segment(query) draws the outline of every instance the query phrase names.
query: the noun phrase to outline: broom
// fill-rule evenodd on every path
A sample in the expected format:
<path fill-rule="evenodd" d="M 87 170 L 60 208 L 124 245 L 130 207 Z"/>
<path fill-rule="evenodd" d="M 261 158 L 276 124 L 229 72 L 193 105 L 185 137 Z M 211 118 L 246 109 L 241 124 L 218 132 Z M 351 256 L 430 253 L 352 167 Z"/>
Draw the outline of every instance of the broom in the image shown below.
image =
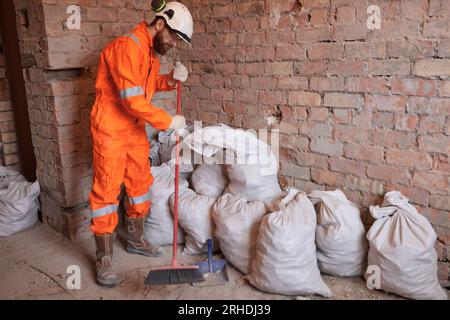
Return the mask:
<path fill-rule="evenodd" d="M 180 141 L 179 136 L 176 132 L 176 152 L 175 175 L 174 215 L 173 250 L 172 265 L 164 266 L 151 269 L 144 283 L 148 285 L 171 284 L 187 283 L 200 282 L 205 280 L 200 270 L 198 265 L 182 266 L 177 263 L 178 214 L 178 197 L 179 175 L 179 157 L 180 147 L 179 143 Z M 181 82 L 178 80 L 177 93 L 177 115 L 181 115 Z"/>

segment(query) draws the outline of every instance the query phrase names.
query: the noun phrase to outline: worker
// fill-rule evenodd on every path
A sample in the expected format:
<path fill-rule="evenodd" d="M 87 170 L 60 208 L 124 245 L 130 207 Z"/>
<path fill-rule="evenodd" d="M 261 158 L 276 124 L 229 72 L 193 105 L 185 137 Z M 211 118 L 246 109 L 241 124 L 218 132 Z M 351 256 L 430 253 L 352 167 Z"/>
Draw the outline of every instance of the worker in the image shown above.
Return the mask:
<path fill-rule="evenodd" d="M 160 63 L 155 53 L 163 56 L 181 40 L 190 44 L 193 31 L 193 19 L 187 7 L 178 2 L 168 2 L 162 10 L 155 14 L 155 18 L 151 24 L 143 22 L 130 32 L 113 40 L 101 53 L 96 82 L 96 98 L 91 114 L 91 131 L 93 143 L 93 186 L 89 197 L 92 214 L 91 229 L 95 236 L 96 248 L 96 279 L 101 286 L 112 287 L 117 284 L 118 278 L 112 264 L 113 242 L 118 221 L 118 197 L 123 183 L 126 189 L 127 197 L 125 201 L 126 212 L 125 223 L 127 252 L 147 256 L 158 256 L 162 254 L 162 248 L 148 243 L 144 238 L 144 223 L 150 208 L 149 188 L 154 181 L 150 171 L 149 154 L 150 148 L 145 129 L 145 122 L 162 131 L 170 129 L 181 131 L 185 128 L 185 118 L 180 115 L 172 116 L 162 109 L 156 107 L 151 102 L 155 92 L 174 90 L 179 82 L 186 81 L 188 74 L 187 68 L 177 61 L 174 69 L 167 75 L 159 75 Z"/>

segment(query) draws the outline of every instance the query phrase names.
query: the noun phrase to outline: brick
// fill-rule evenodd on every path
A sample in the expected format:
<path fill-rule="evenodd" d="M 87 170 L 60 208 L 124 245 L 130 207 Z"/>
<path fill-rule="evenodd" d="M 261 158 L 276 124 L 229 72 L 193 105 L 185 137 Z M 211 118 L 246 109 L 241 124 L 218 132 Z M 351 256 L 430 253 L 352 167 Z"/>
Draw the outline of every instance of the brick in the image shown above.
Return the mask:
<path fill-rule="evenodd" d="M 309 120 L 313 121 L 326 122 L 328 119 L 329 113 L 329 109 L 327 108 L 311 108 L 309 111 Z"/>
<path fill-rule="evenodd" d="M 440 84 L 440 96 L 445 97 L 450 97 L 450 81 L 442 81 Z"/>
<path fill-rule="evenodd" d="M 366 172 L 369 177 L 381 180 L 390 181 L 396 181 L 400 183 L 404 183 L 408 182 L 410 178 L 410 173 L 409 175 L 408 169 L 395 167 L 384 165 L 369 165 Z"/>
<path fill-rule="evenodd" d="M 321 106 L 321 98 L 319 94 L 318 93 L 303 91 L 291 91 L 290 93 L 289 91 L 289 96 L 288 103 L 291 105 L 296 105 L 315 106 Z"/>
<path fill-rule="evenodd" d="M 386 186 L 386 192 L 393 191 L 398 191 L 402 193 L 404 195 L 409 198 L 411 203 L 427 206 L 429 205 L 429 192 L 415 188 L 399 184 L 396 182 L 389 182 Z"/>
<path fill-rule="evenodd" d="M 385 79 L 369 78 L 350 77 L 347 81 L 347 87 L 348 91 L 353 92 L 365 92 L 376 93 L 387 94 L 388 90 L 387 84 Z"/>
<path fill-rule="evenodd" d="M 314 26 L 326 25 L 328 23 L 328 19 L 329 15 L 328 9 L 314 9 L 309 12 L 310 20 L 310 24 Z"/>
<path fill-rule="evenodd" d="M 117 21 L 118 17 L 116 8 L 87 8 L 86 10 L 87 14 L 87 18 L 89 21 L 108 22 L 112 22 Z"/>
<path fill-rule="evenodd" d="M 422 58 L 433 57 L 434 53 L 433 41 L 429 40 L 397 40 L 393 41 L 387 41 L 387 56 L 394 58 Z"/>
<path fill-rule="evenodd" d="M 363 40 L 367 39 L 369 30 L 365 23 L 364 24 L 344 25 L 334 25 L 332 29 L 332 39 L 336 41 L 340 41 L 345 40 L 345 41 L 354 40 Z"/>
<path fill-rule="evenodd" d="M 365 177 L 366 164 L 362 163 L 362 162 L 350 160 L 343 158 L 338 157 L 340 158 L 330 158 L 329 162 L 330 168 L 330 170 L 346 174 L 353 174 L 361 177 Z"/>
<path fill-rule="evenodd" d="M 265 74 L 268 75 L 276 75 L 274 76 L 283 75 L 292 75 L 293 73 L 293 63 L 291 62 L 275 62 L 271 63 L 265 63 L 264 66 Z"/>
<path fill-rule="evenodd" d="M 450 211 L 450 198 L 448 195 L 444 196 L 438 195 L 430 195 L 430 206 L 437 209 Z M 449 215 L 449 220 L 447 221 L 450 221 L 450 217 Z"/>
<path fill-rule="evenodd" d="M 295 62 L 294 65 L 294 74 L 297 75 L 303 76 L 316 75 L 321 75 L 325 76 L 327 73 L 327 69 L 326 62 L 324 61 L 306 61 L 304 62 Z"/>
<path fill-rule="evenodd" d="M 383 161 L 383 149 L 379 147 L 370 146 L 364 145 L 360 145 L 352 143 L 346 143 L 344 147 L 344 153 L 345 157 L 358 160 L 363 160 L 371 162 L 380 163 Z"/>
<path fill-rule="evenodd" d="M 427 133 L 444 133 L 445 117 L 443 117 L 432 115 L 434 116 L 421 116 L 420 118 L 420 122 L 419 131 Z"/>
<path fill-rule="evenodd" d="M 386 153 L 386 162 L 390 164 L 404 166 L 410 168 L 427 169 L 431 169 L 432 165 L 432 160 L 430 156 L 426 153 L 421 153 L 412 151 L 400 150 L 388 151 Z"/>
<path fill-rule="evenodd" d="M 250 103 L 254 102 L 258 100 L 258 92 L 254 90 L 234 90 L 234 100 L 238 102 L 250 102 Z"/>
<path fill-rule="evenodd" d="M 297 29 L 296 34 L 296 40 L 298 43 L 307 42 L 327 41 L 331 40 L 331 34 L 330 30 L 328 26 L 323 26 L 325 27 L 319 27 L 307 29 Z"/>
<path fill-rule="evenodd" d="M 400 5 L 402 17 L 413 20 L 418 20 L 426 14 L 427 9 L 428 5 L 428 1 L 426 0 L 402 0 Z"/>
<path fill-rule="evenodd" d="M 436 155 L 434 156 L 433 157 L 433 170 L 438 171 L 446 172 L 450 172 L 450 158 L 446 156 Z"/>
<path fill-rule="evenodd" d="M 9 143 L 16 142 L 17 137 L 15 132 L 2 132 L 1 135 L 1 141 L 4 143 Z"/>
<path fill-rule="evenodd" d="M 368 42 L 350 42 L 345 44 L 345 58 L 357 59 L 380 58 L 386 58 L 386 43 L 383 41 L 370 41 Z"/>
<path fill-rule="evenodd" d="M 339 173 L 328 171 L 312 168 L 311 171 L 311 177 L 312 181 L 317 183 L 319 184 L 323 184 L 332 186 L 341 187 L 344 183 L 344 175 Z"/>
<path fill-rule="evenodd" d="M 308 88 L 308 79 L 304 77 L 290 77 L 292 76 L 287 77 L 283 76 L 278 78 L 277 86 L 281 89 L 287 89 L 300 90 L 298 89 L 307 90 Z"/>
<path fill-rule="evenodd" d="M 362 61 L 330 61 L 328 64 L 328 71 L 329 75 L 340 76 L 338 77 L 347 76 L 360 76 L 365 74 L 364 66 L 364 62 Z"/>
<path fill-rule="evenodd" d="M 258 101 L 263 104 L 276 105 L 281 105 L 286 104 L 286 100 L 285 94 L 279 91 L 276 91 L 272 92 L 260 92 Z"/>
<path fill-rule="evenodd" d="M 394 127 L 394 114 L 387 112 L 374 112 L 372 115 L 372 124 L 374 127 L 386 129 L 393 129 Z"/>
<path fill-rule="evenodd" d="M 246 113 L 246 109 L 244 104 L 242 103 L 231 102 L 233 101 L 229 102 L 225 102 L 224 105 L 224 112 L 231 113 L 245 114 Z"/>
<path fill-rule="evenodd" d="M 324 105 L 326 106 L 338 108 L 358 108 L 362 106 L 362 99 L 360 95 L 356 94 L 352 94 L 332 93 L 325 93 L 324 100 Z"/>
<path fill-rule="evenodd" d="M 343 155 L 343 144 L 340 142 L 336 142 L 330 139 L 312 139 L 311 142 L 310 147 L 313 152 L 326 155 L 334 156 L 339 155 Z"/>
<path fill-rule="evenodd" d="M 401 149 L 414 148 L 416 145 L 416 138 L 415 134 L 407 132 L 396 131 L 382 130 L 378 130 L 372 132 L 370 136 L 370 140 L 374 145 L 392 148 Z"/>
<path fill-rule="evenodd" d="M 403 60 L 370 60 L 368 63 L 368 74 L 371 75 L 410 75 L 410 62 Z"/>
<path fill-rule="evenodd" d="M 309 139 L 305 137 L 289 135 L 285 134 L 280 134 L 280 145 L 284 148 L 286 148 L 296 150 L 300 150 L 304 151 L 308 150 L 309 143 Z"/>
<path fill-rule="evenodd" d="M 439 136 L 432 136 L 419 137 L 418 140 L 419 150 L 429 152 L 435 152 L 447 155 L 450 153 L 450 137 L 442 135 L 437 135 Z"/>
<path fill-rule="evenodd" d="M 305 135 L 313 137 L 331 137 L 332 133 L 332 128 L 330 124 L 322 123 L 311 122 L 307 122 L 300 125 L 300 132 Z"/>
<path fill-rule="evenodd" d="M 438 55 L 439 57 L 450 58 L 450 39 L 445 39 L 440 41 L 438 49 Z"/>
<path fill-rule="evenodd" d="M 449 177 L 441 174 L 427 171 L 415 171 L 412 182 L 412 186 L 413 185 L 424 190 L 428 191 L 433 194 L 440 193 L 447 193 L 449 190 Z"/>
<path fill-rule="evenodd" d="M 347 109 L 333 109 L 333 121 L 338 124 L 349 124 L 351 123 L 352 113 L 351 115 L 351 110 Z"/>
<path fill-rule="evenodd" d="M 355 8 L 350 6 L 345 6 L 347 7 L 338 7 L 336 10 L 335 19 L 337 24 L 351 24 L 356 23 L 356 12 Z"/>
<path fill-rule="evenodd" d="M 384 187 L 382 182 L 369 179 L 360 177 L 350 176 L 346 176 L 345 179 L 344 184 L 345 188 L 367 192 L 369 192 L 376 195 L 380 195 L 384 193 Z"/>
<path fill-rule="evenodd" d="M 417 116 L 416 115 L 406 114 L 395 114 L 395 129 L 401 131 L 415 131 L 419 120 Z"/>
<path fill-rule="evenodd" d="M 339 59 L 343 57 L 343 46 L 340 44 L 330 43 L 332 44 L 326 43 L 324 44 L 317 44 L 307 49 L 308 58 L 311 60 L 330 59 Z"/>
<path fill-rule="evenodd" d="M 309 85 L 310 90 L 317 91 L 343 91 L 344 89 L 344 79 L 340 78 L 334 78 L 336 77 L 331 78 L 323 77 L 312 77 L 310 80 L 310 87 Z"/>
<path fill-rule="evenodd" d="M 288 176 L 306 180 L 310 180 L 311 177 L 310 172 L 310 168 L 305 167 L 301 167 L 288 162 L 282 161 L 280 167 L 280 174 L 282 174 Z"/>
<path fill-rule="evenodd" d="M 282 120 L 280 123 L 280 133 L 293 134 L 298 134 L 298 123 L 294 121 Z"/>
<path fill-rule="evenodd" d="M 252 76 L 253 75 L 263 75 L 264 73 L 264 67 L 263 63 L 246 63 L 244 64 L 238 64 L 237 67 L 237 73 L 240 74 Z"/>
<path fill-rule="evenodd" d="M 327 164 L 327 156 L 325 155 L 316 154 L 308 152 L 308 153 L 303 152 L 300 152 L 296 153 L 295 158 L 297 164 L 303 166 L 307 166 L 311 167 L 316 168 L 326 169 L 328 165 Z"/>
<path fill-rule="evenodd" d="M 264 13 L 264 1 L 255 1 L 251 2 L 243 3 L 237 6 L 237 12 L 239 16 L 256 15 L 263 15 Z"/>
<path fill-rule="evenodd" d="M 393 79 L 391 86 L 392 93 L 397 94 L 405 95 L 426 96 L 432 96 L 436 95 L 437 90 L 436 89 L 436 82 L 433 80 L 411 79 Z"/>
<path fill-rule="evenodd" d="M 413 74 L 419 76 L 425 77 L 438 76 L 450 76 L 450 59 L 425 59 L 416 61 L 413 70 Z"/>
<path fill-rule="evenodd" d="M 276 81 L 277 80 L 272 77 L 254 77 L 250 78 L 250 87 L 253 89 L 268 90 L 277 88 L 276 87 Z"/>
<path fill-rule="evenodd" d="M 282 45 L 284 46 L 277 45 L 275 48 L 275 58 L 277 61 L 290 60 L 306 60 L 307 55 L 306 54 L 306 48 L 301 45 Z"/>
<path fill-rule="evenodd" d="M 412 113 L 421 114 L 430 114 L 434 115 L 434 114 L 442 116 L 450 115 L 450 108 L 448 107 L 450 103 L 450 99 L 446 98 L 430 98 L 430 99 L 422 97 L 410 97 L 408 104 L 408 111 Z"/>
<path fill-rule="evenodd" d="M 425 37 L 430 38 L 450 38 L 450 19 L 447 14 L 445 18 L 437 19 L 430 19 L 429 21 L 425 21 L 423 27 L 423 33 Z"/>
<path fill-rule="evenodd" d="M 227 89 L 211 89 L 211 99 L 216 100 L 230 101 L 233 100 L 233 90 Z"/>
<path fill-rule="evenodd" d="M 333 132 L 333 136 L 336 140 L 340 141 L 361 142 L 367 142 L 369 138 L 369 130 L 364 128 L 358 128 L 350 126 L 336 125 L 338 126 L 334 126 Z"/>

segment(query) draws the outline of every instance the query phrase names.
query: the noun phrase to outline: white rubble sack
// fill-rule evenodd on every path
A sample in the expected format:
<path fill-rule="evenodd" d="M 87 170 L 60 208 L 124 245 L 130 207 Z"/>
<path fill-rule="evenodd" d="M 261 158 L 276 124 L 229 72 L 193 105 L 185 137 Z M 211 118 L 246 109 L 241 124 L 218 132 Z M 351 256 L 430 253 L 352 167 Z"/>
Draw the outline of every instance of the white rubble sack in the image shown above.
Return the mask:
<path fill-rule="evenodd" d="M 248 201 L 242 197 L 226 193 L 218 199 L 213 208 L 213 217 L 216 228 L 215 235 L 220 244 L 220 248 L 225 257 L 229 262 L 243 273 L 248 274 L 251 269 L 251 265 L 255 252 L 255 248 L 258 231 L 261 220 L 267 210 L 264 202 L 259 200 L 253 201 Z"/>
<path fill-rule="evenodd" d="M 150 189 L 150 198 L 151 204 L 150 211 L 145 223 L 145 239 L 152 244 L 157 245 L 168 245 L 173 243 L 173 224 L 174 222 L 169 202 L 170 197 L 174 194 L 175 165 L 173 159 L 167 163 L 165 163 L 158 167 L 152 167 L 151 172 L 154 178 L 154 182 Z M 179 191 L 181 191 L 188 188 L 188 182 L 184 179 L 180 178 L 179 185 Z M 178 229 L 178 243 L 184 243 L 184 232 L 180 226 Z"/>
<path fill-rule="evenodd" d="M 278 171 L 278 161 L 268 144 L 260 140 L 253 133 L 239 129 L 234 129 L 222 124 L 220 125 L 201 128 L 195 128 L 194 132 L 185 137 L 184 143 L 193 150 L 207 158 L 211 158 L 226 148 L 226 159 L 222 159 L 218 164 L 226 164 L 230 183 L 224 192 L 242 196 L 248 200 L 266 200 L 275 199 L 281 195 L 281 189 L 278 183 L 277 173 Z M 228 151 L 232 151 L 232 157 L 228 157 L 231 153 Z"/>
<path fill-rule="evenodd" d="M 38 197 L 40 193 L 40 189 L 38 181 L 33 183 L 27 182 L 25 178 L 16 171 L 5 167 L 0 166 L 0 236 L 9 236 L 28 229 L 35 225 L 38 220 L 38 214 L 39 206 Z"/>
<path fill-rule="evenodd" d="M 196 192 L 190 189 L 186 189 L 179 193 L 178 210 L 178 216 L 180 225 L 186 233 L 185 238 L 186 242 L 182 253 L 193 255 L 205 253 L 207 252 L 207 248 L 206 244 L 208 239 L 213 240 L 213 247 L 217 248 L 217 242 L 214 238 L 214 224 L 212 216 L 212 208 L 217 199 L 216 197 L 211 197 L 197 194 Z M 174 202 L 175 198 L 173 194 L 170 199 L 170 205 L 172 213 L 174 213 Z"/>
<path fill-rule="evenodd" d="M 373 274 L 378 271 L 381 278 L 380 286 L 382 290 L 413 299 L 429 300 L 440 299 L 447 299 L 447 295 L 439 284 L 437 274 L 437 254 L 434 246 L 437 238 L 436 234 L 428 220 L 417 212 L 416 208 L 409 204 L 409 199 L 397 191 L 392 191 L 385 194 L 382 206 L 370 206 L 371 216 L 376 220 L 366 235 L 369 242 L 368 267 L 365 278 L 371 280 Z"/>
<path fill-rule="evenodd" d="M 365 236 L 366 232 L 357 206 L 346 198 L 345 194 L 341 190 L 327 191 L 314 190 L 308 196 L 312 202 L 316 207 L 317 216 L 316 239 L 318 265 L 321 272 L 332 275 L 346 277 L 359 276 L 363 275 L 366 267 L 368 244 Z"/>
<path fill-rule="evenodd" d="M 227 168 L 228 175 L 230 182 L 225 191 L 226 193 L 230 193 L 234 195 L 239 195 L 250 201 L 255 200 L 274 200 L 278 198 L 283 194 L 279 184 L 277 175 L 261 175 L 261 171 L 259 166 L 247 165 L 228 165 Z"/>
<path fill-rule="evenodd" d="M 193 189 L 199 194 L 208 196 L 213 197 L 218 197 L 222 195 L 229 182 L 229 181 L 225 165 L 215 164 L 208 164 L 204 163 L 197 167 L 193 173 L 191 177 L 191 181 Z"/>
<path fill-rule="evenodd" d="M 317 294 L 327 297 L 332 295 L 329 289 L 323 281 L 317 265 L 315 240 L 316 216 L 313 205 L 304 192 L 290 188 L 285 197 L 273 204 L 271 209 L 278 210 L 263 216 L 256 244 L 256 253 L 250 274 L 247 278 L 252 285 L 261 290 L 273 293 L 288 295 L 308 295 Z"/>

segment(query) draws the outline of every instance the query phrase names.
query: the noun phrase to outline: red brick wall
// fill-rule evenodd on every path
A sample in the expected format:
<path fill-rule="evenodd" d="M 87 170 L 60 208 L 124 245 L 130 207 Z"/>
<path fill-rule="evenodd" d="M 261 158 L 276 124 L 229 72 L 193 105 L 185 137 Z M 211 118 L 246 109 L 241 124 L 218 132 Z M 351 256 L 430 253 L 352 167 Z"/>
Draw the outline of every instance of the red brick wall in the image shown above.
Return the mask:
<path fill-rule="evenodd" d="M 15 130 L 14 117 L 10 97 L 9 86 L 3 50 L 0 50 L 0 166 L 6 166 L 16 170 L 20 171 L 20 164 L 17 144 L 16 139 L 17 139 Z M 0 47 L 4 47 L 4 45 L 0 36 Z"/>
<path fill-rule="evenodd" d="M 282 112 L 280 153 L 281 167 L 280 179 L 283 184 L 295 186 L 307 191 L 314 189 L 340 189 L 363 210 L 363 218 L 368 227 L 372 221 L 366 211 L 369 206 L 380 202 L 384 193 L 394 189 L 403 192 L 430 221 L 438 234 L 439 272 L 443 284 L 449 285 L 450 230 L 450 0 L 292 0 L 264 1 L 190 0 L 185 2 L 192 11 L 195 19 L 195 32 L 192 49 L 180 53 L 191 70 L 183 105 L 189 119 L 201 119 L 208 124 L 223 122 L 233 126 L 249 128 L 268 128 L 264 117 L 271 116 L 278 106 Z M 381 30 L 369 30 L 366 25 L 368 4 L 380 5 L 381 13 Z"/>

